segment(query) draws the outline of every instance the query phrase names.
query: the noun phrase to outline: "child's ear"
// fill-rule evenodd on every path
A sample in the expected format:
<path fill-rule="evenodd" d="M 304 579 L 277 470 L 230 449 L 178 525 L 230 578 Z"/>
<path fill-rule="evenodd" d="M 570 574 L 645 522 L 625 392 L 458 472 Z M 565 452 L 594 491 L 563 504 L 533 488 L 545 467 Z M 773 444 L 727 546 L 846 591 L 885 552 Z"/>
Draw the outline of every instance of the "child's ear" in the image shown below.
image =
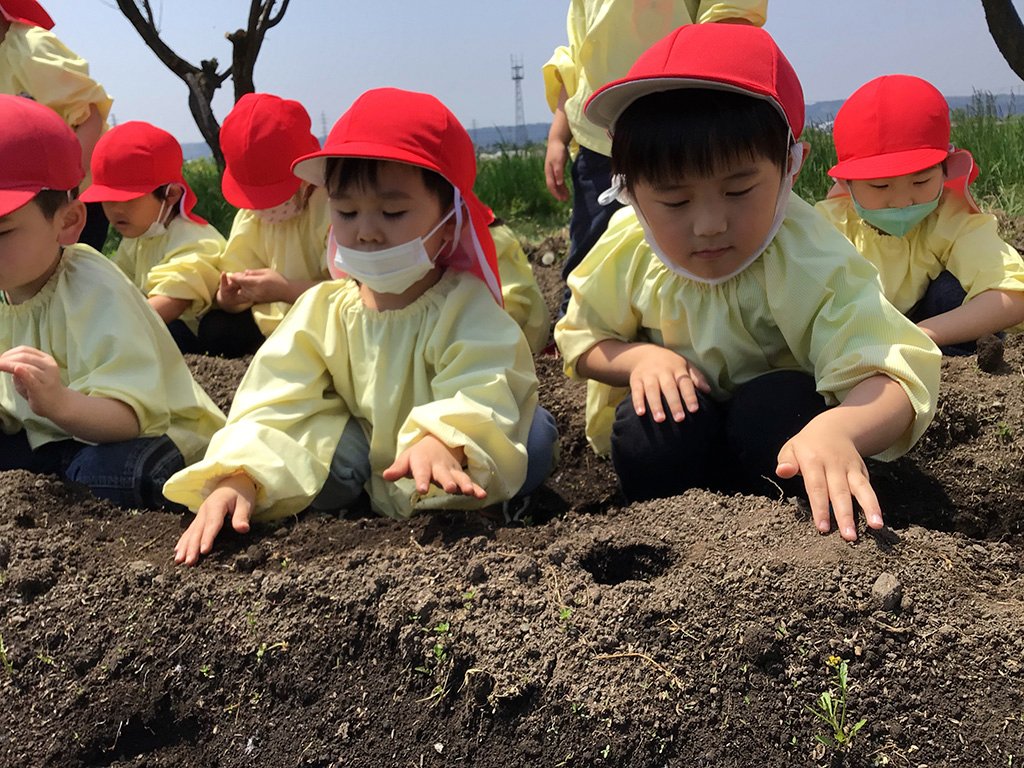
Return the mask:
<path fill-rule="evenodd" d="M 167 194 L 166 199 L 167 207 L 173 210 L 176 209 L 184 194 L 184 188 L 178 184 L 170 184 L 167 188 Z"/>
<path fill-rule="evenodd" d="M 77 243 L 86 223 L 87 215 L 84 203 L 76 199 L 63 206 L 55 213 L 60 227 L 58 237 L 58 241 L 61 246 L 68 246 Z"/>

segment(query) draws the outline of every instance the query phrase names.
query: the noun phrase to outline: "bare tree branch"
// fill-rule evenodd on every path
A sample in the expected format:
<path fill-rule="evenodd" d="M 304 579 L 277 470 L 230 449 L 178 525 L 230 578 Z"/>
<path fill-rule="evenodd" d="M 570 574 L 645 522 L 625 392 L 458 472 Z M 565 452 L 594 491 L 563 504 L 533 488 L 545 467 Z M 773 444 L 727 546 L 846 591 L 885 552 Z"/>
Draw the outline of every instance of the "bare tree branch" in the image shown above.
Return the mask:
<path fill-rule="evenodd" d="M 1011 68 L 1019 78 L 1024 79 L 1024 25 L 1011 0 L 982 0 L 988 29 L 1000 52 Z"/>
<path fill-rule="evenodd" d="M 202 60 L 198 67 L 183 59 L 163 41 L 150 0 L 116 0 L 117 6 L 157 57 L 188 86 L 189 94 L 189 106 L 196 123 L 210 148 L 219 167 L 223 167 L 223 158 L 219 144 L 219 124 L 212 110 L 211 103 L 215 92 L 230 75 L 233 81 L 235 102 L 244 94 L 254 92 L 253 72 L 266 32 L 282 20 L 290 0 L 251 0 L 247 27 L 225 35 L 232 45 L 231 67 L 223 72 L 217 73 L 218 62 L 216 58 Z M 281 1 L 280 9 L 274 15 L 274 7 Z"/>

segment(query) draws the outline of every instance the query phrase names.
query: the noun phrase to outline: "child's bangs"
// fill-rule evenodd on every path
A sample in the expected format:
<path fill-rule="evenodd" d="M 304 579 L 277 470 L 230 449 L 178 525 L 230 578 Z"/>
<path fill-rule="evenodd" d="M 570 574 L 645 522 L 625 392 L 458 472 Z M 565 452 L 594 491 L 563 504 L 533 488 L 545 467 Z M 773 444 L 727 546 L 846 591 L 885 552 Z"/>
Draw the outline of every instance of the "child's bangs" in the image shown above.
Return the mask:
<path fill-rule="evenodd" d="M 356 157 L 332 157 L 326 159 L 325 168 L 325 178 L 328 194 L 333 197 L 341 195 L 344 191 L 353 187 L 364 189 L 376 186 L 378 177 L 378 169 L 381 161 L 375 159 Z"/>
<path fill-rule="evenodd" d="M 768 101 L 741 94 L 707 89 L 679 89 L 652 94 L 639 99 L 627 108 L 616 122 L 612 150 L 613 173 L 625 175 L 627 187 L 631 189 L 639 181 L 660 187 L 671 186 L 685 176 L 708 177 L 741 163 L 760 158 L 768 159 L 781 169 L 785 169 L 789 146 L 789 131 L 784 119 Z"/>

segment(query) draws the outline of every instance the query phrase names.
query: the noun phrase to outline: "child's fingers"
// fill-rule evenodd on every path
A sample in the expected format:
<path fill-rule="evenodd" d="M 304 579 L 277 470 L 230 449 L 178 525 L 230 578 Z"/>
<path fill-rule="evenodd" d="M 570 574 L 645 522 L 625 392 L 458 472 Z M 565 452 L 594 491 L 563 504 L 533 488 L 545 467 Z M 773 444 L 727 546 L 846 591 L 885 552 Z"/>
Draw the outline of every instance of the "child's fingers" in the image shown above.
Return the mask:
<path fill-rule="evenodd" d="M 882 528 L 884 523 L 879 502 L 867 476 L 862 472 L 855 472 L 850 474 L 850 488 L 854 496 L 864 512 L 867 524 L 871 528 L 878 529 Z"/>
<path fill-rule="evenodd" d="M 839 532 L 842 538 L 848 541 L 855 541 L 857 537 L 852 497 L 847 474 L 843 468 L 826 468 L 826 480 L 828 484 L 829 499 Z"/>
<path fill-rule="evenodd" d="M 707 393 L 711 393 L 711 387 L 706 377 L 701 370 L 690 364 L 689 369 L 689 376 L 695 387 L 701 391 Z M 697 409 L 692 407 L 691 412 Z"/>
<path fill-rule="evenodd" d="M 462 495 L 471 496 L 480 499 L 486 498 L 486 491 L 476 483 L 472 479 L 464 470 L 460 469 L 452 473 L 454 479 L 458 485 L 459 491 Z"/>
<path fill-rule="evenodd" d="M 686 411 L 692 413 L 697 411 L 699 407 L 699 403 L 696 392 L 695 382 L 692 376 L 694 368 L 689 374 L 679 376 L 676 380 L 676 386 L 675 390 L 681 395 L 686 407 Z M 682 421 L 681 417 L 676 421 Z M 685 413 L 681 415 L 685 416 Z"/>
<path fill-rule="evenodd" d="M 798 473 L 802 475 L 815 526 L 823 534 L 830 530 L 830 502 L 828 481 L 823 467 L 817 462 L 804 461 L 803 463 L 794 462 Z"/>
<path fill-rule="evenodd" d="M 382 477 L 387 481 L 391 482 L 410 475 L 410 469 L 407 452 L 403 452 L 393 463 L 382 472 Z"/>

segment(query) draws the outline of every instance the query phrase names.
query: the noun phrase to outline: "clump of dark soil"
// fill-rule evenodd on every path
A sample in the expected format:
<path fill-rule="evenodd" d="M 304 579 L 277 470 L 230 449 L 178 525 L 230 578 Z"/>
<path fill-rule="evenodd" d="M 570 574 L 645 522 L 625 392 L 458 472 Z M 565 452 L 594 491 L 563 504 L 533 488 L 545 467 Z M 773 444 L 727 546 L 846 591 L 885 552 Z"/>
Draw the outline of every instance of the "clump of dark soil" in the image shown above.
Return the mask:
<path fill-rule="evenodd" d="M 170 551 L 186 520 L 171 513 L 122 511 L 46 476 L 0 473 L 0 766 L 687 766 L 1012 766 L 1024 759 L 1024 504 L 1024 344 L 1011 336 L 995 373 L 982 372 L 973 357 L 946 360 L 939 416 L 912 454 L 892 464 L 872 463 L 874 482 L 891 527 L 852 544 L 814 532 L 801 505 L 789 500 L 695 492 L 651 503 L 623 505 L 609 464 L 593 455 L 583 439 L 583 384 L 564 379 L 558 358 L 541 356 L 542 402 L 556 415 L 562 435 L 561 465 L 539 496 L 527 525 L 500 525 L 494 516 L 442 512 L 402 522 L 369 517 L 346 519 L 310 514 L 245 537 L 226 535 L 196 570 L 173 567 Z M 845 755 L 818 742 L 832 731 L 809 710 L 834 682 L 836 659 L 848 661 L 847 725 L 866 719 Z M 226 408 L 244 364 L 190 357 L 198 379 Z M 553 307 L 560 289 L 557 266 L 534 266 Z"/>

